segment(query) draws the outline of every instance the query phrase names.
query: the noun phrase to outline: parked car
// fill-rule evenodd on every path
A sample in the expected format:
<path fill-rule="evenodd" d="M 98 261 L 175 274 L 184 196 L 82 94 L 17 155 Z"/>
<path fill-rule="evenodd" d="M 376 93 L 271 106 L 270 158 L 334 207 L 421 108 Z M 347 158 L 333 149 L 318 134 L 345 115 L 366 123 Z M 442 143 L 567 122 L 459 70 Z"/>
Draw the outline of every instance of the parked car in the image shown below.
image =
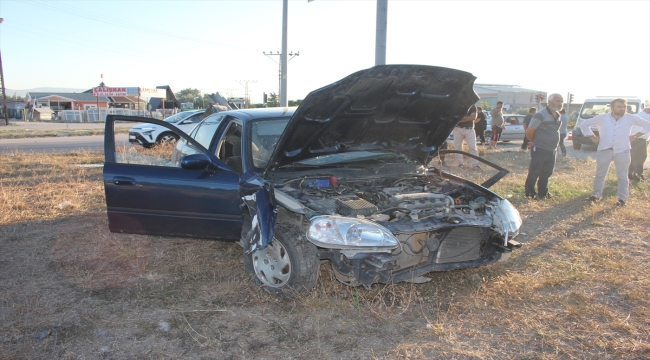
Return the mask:
<path fill-rule="evenodd" d="M 584 145 L 595 145 L 592 140 L 584 136 L 580 128 L 580 124 L 587 119 L 593 118 L 597 115 L 604 114 L 610 112 L 610 104 L 615 98 L 595 98 L 591 99 L 586 99 L 583 104 L 577 118 L 576 125 L 573 129 L 572 136 L 573 149 L 579 150 Z M 644 103 L 641 99 L 633 98 L 627 98 L 627 113 L 636 114 L 644 108 Z M 597 137 L 599 134 L 597 127 L 593 126 L 592 125 L 591 129 Z"/>
<path fill-rule="evenodd" d="M 525 115 L 508 114 L 504 114 L 504 119 L 506 127 L 503 130 L 501 136 L 500 141 L 506 142 L 515 141 L 523 141 L 525 131 L 523 126 L 523 122 Z M 485 132 L 485 138 L 492 138 L 492 134 L 493 135 L 491 122 L 492 118 L 488 119 L 488 126 Z"/>
<path fill-rule="evenodd" d="M 132 127 L 129 131 L 129 142 L 139 144 L 146 148 L 151 147 L 157 144 L 166 143 L 174 143 L 180 138 L 172 131 L 168 131 L 167 128 L 148 123 Z M 182 111 L 163 120 L 167 123 L 172 124 L 177 128 L 187 133 L 193 129 L 202 119 L 204 110 Z"/>
<path fill-rule="evenodd" d="M 207 117 L 188 135 L 166 122 L 135 117 L 109 116 L 106 123 L 104 182 L 110 231 L 234 241 L 243 248 L 243 263 L 255 282 L 276 294 L 288 296 L 314 288 L 322 261 L 330 262 L 337 280 L 352 286 L 404 281 L 423 282 L 429 272 L 476 267 L 505 260 L 519 244 L 514 240 L 521 227 L 521 216 L 508 200 L 488 189 L 509 171 L 478 157 L 485 167 L 495 168 L 497 173 L 478 184 L 429 165 L 453 127 L 477 98 L 472 88 L 475 77 L 464 71 L 421 65 L 385 65 L 363 70 L 309 94 L 298 108 L 270 108 L 226 111 Z M 144 122 L 161 126 L 180 137 L 175 148 L 124 148 L 114 145 L 114 121 Z"/>

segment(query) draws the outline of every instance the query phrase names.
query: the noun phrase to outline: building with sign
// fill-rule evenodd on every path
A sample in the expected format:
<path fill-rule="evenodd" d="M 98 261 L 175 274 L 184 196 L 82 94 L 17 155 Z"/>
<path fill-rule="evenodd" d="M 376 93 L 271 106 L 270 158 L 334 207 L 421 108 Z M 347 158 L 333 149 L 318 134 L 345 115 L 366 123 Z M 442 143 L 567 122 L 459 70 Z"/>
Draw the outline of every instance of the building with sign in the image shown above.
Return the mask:
<path fill-rule="evenodd" d="M 69 110 L 86 110 L 90 108 L 107 108 L 109 103 L 111 100 L 107 97 L 104 96 L 96 97 L 89 93 L 62 93 L 30 92 L 26 94 L 25 103 L 33 105 L 33 108 L 39 108 L 48 107 L 54 111 Z"/>

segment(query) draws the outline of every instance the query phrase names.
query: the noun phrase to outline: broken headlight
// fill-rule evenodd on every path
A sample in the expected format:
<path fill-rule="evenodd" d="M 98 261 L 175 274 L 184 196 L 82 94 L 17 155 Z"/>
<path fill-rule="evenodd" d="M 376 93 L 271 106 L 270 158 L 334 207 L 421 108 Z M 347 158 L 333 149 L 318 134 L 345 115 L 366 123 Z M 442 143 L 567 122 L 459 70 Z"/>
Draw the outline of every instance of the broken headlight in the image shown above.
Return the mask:
<path fill-rule="evenodd" d="M 366 248 L 381 248 L 392 249 L 397 247 L 399 242 L 386 228 L 367 220 L 351 218 L 331 216 L 319 216 L 311 219 L 309 228 L 307 232 L 307 238 L 313 243 L 318 246 L 326 248 L 343 249 Z"/>

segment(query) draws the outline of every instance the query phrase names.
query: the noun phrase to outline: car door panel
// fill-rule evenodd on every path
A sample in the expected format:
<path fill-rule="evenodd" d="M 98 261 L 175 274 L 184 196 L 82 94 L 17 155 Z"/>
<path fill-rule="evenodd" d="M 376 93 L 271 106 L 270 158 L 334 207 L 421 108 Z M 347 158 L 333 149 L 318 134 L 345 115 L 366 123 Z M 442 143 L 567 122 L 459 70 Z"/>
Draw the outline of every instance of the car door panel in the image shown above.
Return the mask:
<path fill-rule="evenodd" d="M 160 121 L 139 118 L 108 116 L 106 125 L 104 182 L 110 231 L 127 233 L 238 240 L 241 230 L 241 217 L 239 189 L 239 175 L 230 171 L 217 159 L 198 143 L 187 135 Z M 162 165 L 151 165 L 135 163 L 122 163 L 120 159 L 130 155 L 132 149 L 116 153 L 113 138 L 113 122 L 117 120 L 148 122 L 164 126 L 173 131 L 210 157 L 212 161 L 220 167 L 212 170 L 196 170 L 184 169 L 171 163 Z"/>

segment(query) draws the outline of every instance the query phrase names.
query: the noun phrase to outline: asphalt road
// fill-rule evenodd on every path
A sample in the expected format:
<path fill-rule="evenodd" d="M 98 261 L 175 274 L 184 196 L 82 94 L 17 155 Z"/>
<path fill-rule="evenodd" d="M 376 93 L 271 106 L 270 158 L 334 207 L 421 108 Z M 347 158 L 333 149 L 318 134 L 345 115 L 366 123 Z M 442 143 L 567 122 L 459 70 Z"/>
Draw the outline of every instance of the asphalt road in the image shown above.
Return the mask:
<path fill-rule="evenodd" d="M 64 153 L 83 150 L 96 151 L 103 152 L 104 135 L 98 135 L 94 136 L 45 137 L 37 138 L 9 139 L 0 140 L 0 154 L 9 154 L 18 151 L 30 153 L 51 153 L 55 152 Z M 595 160 L 596 152 L 596 146 L 583 146 L 581 150 L 572 149 L 572 141 L 565 141 L 566 150 L 569 157 L 581 158 L 585 159 L 590 158 Z M 499 143 L 498 148 L 513 151 L 518 151 L 521 145 L 521 141 L 515 142 Z M 128 134 L 118 134 L 115 139 L 122 145 L 128 145 Z M 647 169 L 650 168 L 650 156 L 643 166 Z"/>
<path fill-rule="evenodd" d="M 95 136 L 79 136 L 57 137 L 24 138 L 20 139 L 4 139 L 0 140 L 0 154 L 9 154 L 17 151 L 29 153 L 64 153 L 83 150 L 94 151 L 99 151 L 103 152 L 104 135 L 97 135 Z M 118 134 L 115 139 L 121 143 L 128 144 L 128 134 Z"/>

